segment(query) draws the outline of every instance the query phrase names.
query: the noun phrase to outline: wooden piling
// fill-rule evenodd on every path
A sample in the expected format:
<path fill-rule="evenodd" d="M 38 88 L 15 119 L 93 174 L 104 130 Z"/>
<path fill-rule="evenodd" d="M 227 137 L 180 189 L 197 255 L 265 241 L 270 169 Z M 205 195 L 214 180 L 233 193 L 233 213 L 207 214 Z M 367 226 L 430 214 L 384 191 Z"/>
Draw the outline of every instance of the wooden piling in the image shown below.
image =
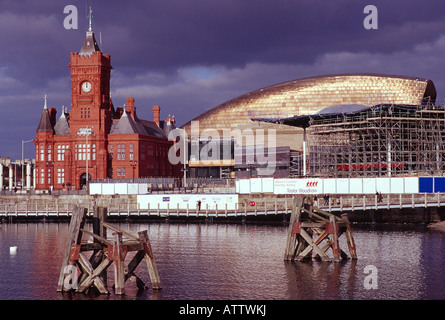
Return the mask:
<path fill-rule="evenodd" d="M 62 265 L 58 282 L 57 291 L 67 291 L 63 289 L 68 289 L 69 286 L 65 285 L 64 281 L 67 275 L 66 272 L 68 271 L 66 267 L 74 264 L 72 260 L 70 260 L 70 255 L 72 251 L 72 248 L 79 244 L 81 240 L 82 234 L 80 230 L 83 226 L 85 221 L 86 210 L 87 209 L 75 206 L 74 208 L 69 228 L 69 237 L 65 248 L 64 255 L 62 261 Z"/>
<path fill-rule="evenodd" d="M 323 261 L 333 261 L 326 253 L 329 248 L 332 250 L 333 260 L 337 262 L 350 257 L 340 248 L 339 241 L 339 237 L 344 233 L 346 234 L 348 247 L 352 259 L 357 259 L 356 249 L 349 222 L 346 214 L 343 214 L 341 218 L 331 213 L 312 206 L 312 203 L 306 205 L 304 198 L 295 197 L 293 203 L 289 226 L 285 251 L 285 260 L 289 260 L 304 261 L 311 257 L 314 259 L 319 259 Z"/>
<path fill-rule="evenodd" d="M 143 247 L 144 253 L 144 257 L 147 265 L 148 273 L 149 274 L 153 289 L 162 289 L 160 279 L 156 265 L 154 257 L 146 229 L 145 231 L 138 232 L 138 235 Z"/>
<path fill-rule="evenodd" d="M 338 238 L 339 236 L 338 232 L 339 232 L 337 223 L 336 218 L 335 216 L 330 216 L 329 228 L 331 229 L 330 232 L 332 235 L 331 243 L 334 260 L 335 261 L 337 262 L 341 260 L 340 255 L 340 250 Z"/>
<path fill-rule="evenodd" d="M 302 206 L 303 202 L 303 198 L 298 197 L 294 197 L 294 200 L 292 204 L 292 212 L 290 218 L 288 231 L 288 235 L 286 244 L 285 255 L 285 260 L 292 260 L 295 252 L 295 247 L 297 239 L 293 230 L 294 228 L 298 228 L 298 223 L 300 219 L 300 213 Z"/>
<path fill-rule="evenodd" d="M 122 244 L 122 232 L 114 232 L 114 244 L 112 248 L 113 256 L 114 267 L 115 283 L 115 293 L 121 295 L 119 294 L 124 294 L 125 290 L 124 286 L 125 282 L 124 266 L 124 262 L 126 251 Z M 110 250 L 110 247 L 107 249 Z M 110 256 L 110 251 L 109 254 Z"/>
<path fill-rule="evenodd" d="M 342 214 L 342 216 L 341 217 L 346 227 L 346 232 L 345 230 L 346 235 L 348 248 L 352 259 L 357 259 L 357 256 L 355 243 L 352 233 L 349 220 L 347 214 Z"/>
<path fill-rule="evenodd" d="M 139 232 L 139 237 L 106 222 L 107 209 L 103 207 L 95 207 L 93 215 L 93 232 L 83 228 L 88 209 L 75 207 L 73 213 L 70 224 L 69 237 L 66 246 L 57 288 L 59 292 L 75 290 L 82 293 L 87 291 L 91 288 L 95 288 L 100 294 L 108 294 L 106 270 L 112 263 L 114 267 L 114 288 L 116 294 L 121 295 L 125 293 L 125 283 L 128 278 L 135 279 L 139 289 L 146 289 L 145 283 L 133 272 L 145 256 L 149 275 L 153 289 L 161 289 L 160 281 L 149 239 L 146 231 Z M 137 251 L 127 267 L 125 264 L 125 258 L 130 251 Z M 93 237 L 94 242 L 82 242 L 82 235 Z M 112 240 L 107 238 L 107 229 L 114 231 Z M 94 251 L 88 260 L 84 254 L 84 251 Z M 79 268 L 81 275 L 73 276 L 73 272 L 76 275 Z M 125 242 L 123 236 L 131 239 Z"/>

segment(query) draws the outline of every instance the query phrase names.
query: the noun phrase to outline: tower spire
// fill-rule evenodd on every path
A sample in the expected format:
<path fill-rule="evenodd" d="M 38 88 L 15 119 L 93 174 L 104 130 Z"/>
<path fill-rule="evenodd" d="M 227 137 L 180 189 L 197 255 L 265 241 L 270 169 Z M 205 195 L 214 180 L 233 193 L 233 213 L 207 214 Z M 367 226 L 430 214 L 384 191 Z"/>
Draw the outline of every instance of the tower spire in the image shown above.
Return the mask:
<path fill-rule="evenodd" d="M 93 12 L 91 7 L 90 5 L 88 19 L 89 20 L 89 24 L 88 31 L 91 32 L 92 32 L 92 12 Z"/>
<path fill-rule="evenodd" d="M 47 104 L 47 96 L 45 93 L 44 100 L 44 109 L 47 110 L 48 109 Z"/>
<path fill-rule="evenodd" d="M 44 106 L 39 124 L 38 128 L 37 129 L 38 132 L 53 132 L 53 126 L 51 122 L 50 113 L 48 109 L 47 102 L 47 96 L 45 93 L 44 100 Z"/>
<path fill-rule="evenodd" d="M 90 7 L 88 17 L 88 28 L 86 32 L 86 37 L 84 42 L 79 53 L 79 55 L 84 56 L 89 56 L 94 53 L 100 50 L 94 35 L 94 33 L 92 29 L 92 16 L 93 18 L 92 12 L 93 12 L 90 5 Z"/>

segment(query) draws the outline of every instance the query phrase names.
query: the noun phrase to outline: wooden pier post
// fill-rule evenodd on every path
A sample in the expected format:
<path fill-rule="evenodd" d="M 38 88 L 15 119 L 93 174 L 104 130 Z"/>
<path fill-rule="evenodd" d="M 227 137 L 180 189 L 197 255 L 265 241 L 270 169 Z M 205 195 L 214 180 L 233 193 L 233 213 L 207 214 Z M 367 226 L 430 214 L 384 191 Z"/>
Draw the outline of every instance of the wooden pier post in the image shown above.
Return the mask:
<path fill-rule="evenodd" d="M 62 263 L 57 289 L 59 292 L 63 291 L 67 291 L 71 288 L 69 283 L 65 283 L 65 278 L 67 277 L 67 273 L 72 271 L 66 266 L 74 265 L 74 261 L 70 257 L 71 254 L 80 243 L 82 235 L 81 231 L 80 231 L 83 226 L 85 221 L 86 209 L 75 206 L 73 212 L 69 228 L 69 238 L 68 238 L 63 258 Z M 71 281 L 75 281 L 75 279 L 70 278 Z"/>
<path fill-rule="evenodd" d="M 144 251 L 144 256 L 147 266 L 148 271 L 152 285 L 153 290 L 154 289 L 162 289 L 160 279 L 154 258 L 154 257 L 149 240 L 147 231 L 146 230 L 144 231 L 138 232 L 138 236 L 142 244 Z"/>
<path fill-rule="evenodd" d="M 292 211 L 289 224 L 288 233 L 285 252 L 285 260 L 292 260 L 294 257 L 296 248 L 297 238 L 298 237 L 296 232 L 293 232 L 294 228 L 298 228 L 299 227 L 298 223 L 300 219 L 300 214 L 303 203 L 304 198 L 294 197 L 292 205 Z"/>
<path fill-rule="evenodd" d="M 340 236 L 344 233 L 346 234 L 348 247 L 352 259 L 357 259 L 356 249 L 349 222 L 346 214 L 343 214 L 341 218 L 331 213 L 312 206 L 312 204 L 305 204 L 305 198 L 295 197 L 293 203 L 288 232 L 284 260 L 290 260 L 303 261 L 311 257 L 314 259 L 320 259 L 323 261 L 333 261 L 326 253 L 330 247 L 333 255 L 333 260 L 337 262 L 350 257 L 340 248 L 339 241 Z M 308 254 L 312 252 L 312 256 Z"/>
<path fill-rule="evenodd" d="M 125 289 L 124 286 L 125 282 L 124 267 L 124 262 L 126 251 L 122 244 L 122 232 L 114 232 L 114 244 L 112 248 L 113 256 L 114 267 L 115 283 L 115 293 L 120 295 L 125 293 Z"/>
<path fill-rule="evenodd" d="M 330 232 L 327 232 L 332 234 L 332 239 L 330 240 L 331 242 L 332 250 L 335 262 L 339 262 L 341 260 L 340 255 L 340 251 L 339 242 L 338 237 L 339 239 L 338 231 L 339 233 L 336 217 L 332 215 L 331 217 L 330 215 L 330 222 L 328 228 Z"/>
<path fill-rule="evenodd" d="M 103 223 L 106 221 L 107 213 L 107 209 L 108 208 L 95 206 L 93 210 L 93 221 L 92 219 L 93 225 L 93 233 L 98 235 L 101 237 L 106 238 L 107 232 L 107 230 Z M 95 242 L 97 242 L 97 239 L 95 239 Z"/>
<path fill-rule="evenodd" d="M 135 278 L 138 289 L 145 289 L 146 287 L 143 281 L 135 275 L 134 271 L 140 262 L 145 257 L 153 289 L 161 289 L 160 281 L 148 236 L 147 231 L 139 232 L 139 237 L 106 222 L 107 208 L 99 207 L 94 207 L 93 224 L 93 232 L 84 229 L 84 224 L 88 209 L 75 207 L 73 213 L 70 224 L 69 237 L 67 242 L 58 283 L 57 291 L 61 292 L 74 290 L 83 293 L 94 287 L 102 294 L 108 294 L 106 271 L 110 265 L 114 264 L 114 288 L 116 294 L 121 295 L 125 293 L 125 283 L 128 278 Z M 128 252 L 137 251 L 128 266 L 125 265 L 125 258 Z M 82 235 L 93 237 L 94 242 L 82 242 Z M 112 240 L 107 239 L 107 229 L 114 231 Z M 94 251 L 88 260 L 85 255 L 85 251 Z M 131 240 L 123 240 L 124 236 Z M 77 275 L 77 270 L 80 270 L 80 275 Z"/>
<path fill-rule="evenodd" d="M 352 259 L 357 259 L 357 256 L 355 243 L 352 233 L 349 220 L 347 214 L 343 214 L 342 213 L 341 218 L 344 223 L 346 228 L 345 233 L 346 235 L 348 248 Z"/>

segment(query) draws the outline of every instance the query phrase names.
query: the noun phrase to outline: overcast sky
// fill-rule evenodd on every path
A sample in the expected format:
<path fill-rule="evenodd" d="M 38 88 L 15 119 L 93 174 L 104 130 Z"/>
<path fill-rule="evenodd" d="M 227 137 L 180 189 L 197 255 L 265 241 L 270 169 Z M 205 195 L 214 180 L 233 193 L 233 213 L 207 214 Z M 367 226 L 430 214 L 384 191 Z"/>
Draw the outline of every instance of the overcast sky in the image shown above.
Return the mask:
<path fill-rule="evenodd" d="M 134 96 L 139 118 L 152 120 L 152 105 L 160 104 L 162 119 L 173 113 L 179 126 L 205 111 L 239 95 L 274 84 L 299 78 L 325 74 L 363 72 L 416 76 L 433 80 L 438 92 L 438 104 L 443 105 L 445 94 L 445 0 L 366 1 L 352 0 L 136 0 L 129 1 L 115 0 L 78 1 L 46 0 L 0 0 L 0 104 L 2 112 L 0 119 L 0 157 L 21 158 L 21 141 L 34 139 L 43 106 L 43 97 L 47 93 L 49 106 L 57 108 L 59 117 L 62 105 L 70 106 L 69 52 L 80 51 L 88 24 L 86 16 L 87 7 L 91 5 L 93 10 L 93 29 L 102 51 L 110 54 L 113 68 L 111 79 L 112 97 L 115 107 L 122 106 L 127 96 Z M 378 9 L 378 29 L 365 30 L 363 22 L 368 15 L 362 12 L 369 3 Z M 74 5 L 78 10 L 78 29 L 64 29 L 64 19 L 68 16 L 62 12 L 66 5 Z M 25 145 L 25 157 L 34 157 L 34 148 L 31 142 Z"/>

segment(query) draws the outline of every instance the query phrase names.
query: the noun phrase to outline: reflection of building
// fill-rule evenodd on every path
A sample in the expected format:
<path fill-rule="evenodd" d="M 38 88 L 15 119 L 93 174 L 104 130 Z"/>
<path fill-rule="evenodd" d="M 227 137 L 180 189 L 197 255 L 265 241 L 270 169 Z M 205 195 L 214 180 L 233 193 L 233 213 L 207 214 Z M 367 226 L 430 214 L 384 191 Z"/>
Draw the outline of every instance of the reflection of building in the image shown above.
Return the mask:
<path fill-rule="evenodd" d="M 246 147 L 259 146 L 263 148 L 288 147 L 290 152 L 288 168 L 290 176 L 298 176 L 303 174 L 302 165 L 311 166 L 302 162 L 303 146 L 303 129 L 299 127 L 288 126 L 262 122 L 252 122 L 251 119 L 262 118 L 279 120 L 300 115 L 310 115 L 321 109 L 335 105 L 345 105 L 356 104 L 370 107 L 381 103 L 417 105 L 428 102 L 434 104 L 436 97 L 436 90 L 432 81 L 413 77 L 376 74 L 342 74 L 311 77 L 277 84 L 248 93 L 228 101 L 205 112 L 184 125 L 183 127 L 191 137 L 191 141 L 200 139 L 205 141 L 206 132 L 213 131 L 219 133 L 220 137 L 228 138 L 227 133 L 230 133 L 235 142 L 235 149 L 243 151 Z M 203 163 L 191 161 L 190 170 Z M 223 167 L 214 162 L 213 173 Z M 272 133 L 276 135 L 272 142 L 267 139 Z M 235 166 L 230 166 L 227 170 L 235 171 Z M 236 159 L 235 152 L 230 159 Z M 249 165 L 245 163 L 240 165 L 245 167 Z"/>
<path fill-rule="evenodd" d="M 101 53 L 91 28 L 91 16 L 90 26 L 80 52 L 71 53 L 69 66 L 71 73 L 71 111 L 62 110 L 61 116 L 56 122 L 56 110 L 47 106 L 46 98 L 40 122 L 37 129 L 35 142 L 36 174 L 36 189 L 59 189 L 70 188 L 81 189 L 90 179 L 125 178 L 136 178 L 146 176 L 173 176 L 177 174 L 176 168 L 169 163 L 167 155 L 172 142 L 168 141 L 167 134 L 174 126 L 174 117 L 169 117 L 168 121 L 160 121 L 160 106 L 153 107 L 153 121 L 142 120 L 137 117 L 134 98 L 127 98 L 125 107 L 115 109 L 110 97 L 110 76 L 112 68 L 110 55 Z"/>
<path fill-rule="evenodd" d="M 34 171 L 34 160 L 24 159 L 23 161 L 19 160 L 12 162 L 10 158 L 0 158 L 0 190 L 10 190 L 10 191 L 18 189 L 30 190 L 34 185 L 33 173 Z"/>

